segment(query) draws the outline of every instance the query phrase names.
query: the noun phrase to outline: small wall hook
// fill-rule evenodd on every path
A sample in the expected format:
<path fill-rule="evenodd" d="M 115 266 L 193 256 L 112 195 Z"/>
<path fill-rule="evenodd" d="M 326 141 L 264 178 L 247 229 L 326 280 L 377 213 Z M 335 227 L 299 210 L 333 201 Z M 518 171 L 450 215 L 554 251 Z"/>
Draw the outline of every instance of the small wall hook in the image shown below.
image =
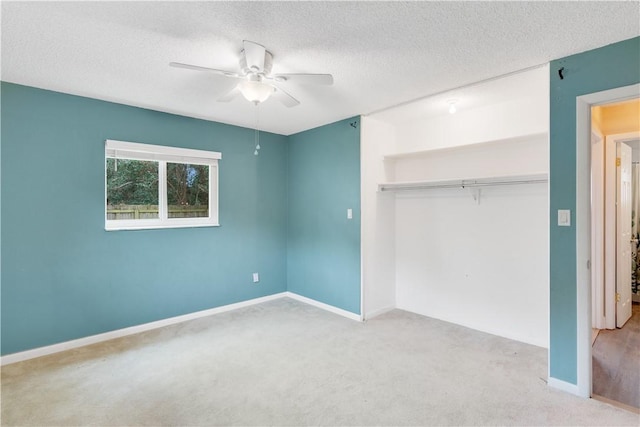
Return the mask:
<path fill-rule="evenodd" d="M 349 123 L 351 127 L 355 128 L 353 129 L 357 128 L 357 126 L 358 122 L 356 121 Z"/>
<path fill-rule="evenodd" d="M 558 70 L 558 74 L 561 80 L 563 80 L 564 79 L 563 72 L 565 68 L 563 67 Z"/>

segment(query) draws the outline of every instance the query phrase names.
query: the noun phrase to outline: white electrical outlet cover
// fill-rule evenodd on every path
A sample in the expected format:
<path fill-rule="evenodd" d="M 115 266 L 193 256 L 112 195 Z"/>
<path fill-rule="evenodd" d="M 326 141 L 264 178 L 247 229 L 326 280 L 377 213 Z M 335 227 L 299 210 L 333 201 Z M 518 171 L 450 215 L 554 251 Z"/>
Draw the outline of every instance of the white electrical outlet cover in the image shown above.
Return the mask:
<path fill-rule="evenodd" d="M 253 273 L 253 282 L 255 283 L 259 282 L 259 274 L 257 273 Z"/>

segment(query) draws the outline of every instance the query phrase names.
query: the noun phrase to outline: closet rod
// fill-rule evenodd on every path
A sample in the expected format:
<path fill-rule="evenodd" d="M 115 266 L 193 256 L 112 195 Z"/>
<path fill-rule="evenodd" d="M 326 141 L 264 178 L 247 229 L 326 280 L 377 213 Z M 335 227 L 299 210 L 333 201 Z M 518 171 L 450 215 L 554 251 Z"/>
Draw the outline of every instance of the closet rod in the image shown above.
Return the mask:
<path fill-rule="evenodd" d="M 511 185 L 534 184 L 544 183 L 548 182 L 548 178 L 537 178 L 535 179 L 516 180 L 494 181 L 483 181 L 475 180 L 451 182 L 435 183 L 395 184 L 380 184 L 379 189 L 380 192 L 389 191 L 422 190 L 429 189 L 467 188 L 493 186 Z"/>

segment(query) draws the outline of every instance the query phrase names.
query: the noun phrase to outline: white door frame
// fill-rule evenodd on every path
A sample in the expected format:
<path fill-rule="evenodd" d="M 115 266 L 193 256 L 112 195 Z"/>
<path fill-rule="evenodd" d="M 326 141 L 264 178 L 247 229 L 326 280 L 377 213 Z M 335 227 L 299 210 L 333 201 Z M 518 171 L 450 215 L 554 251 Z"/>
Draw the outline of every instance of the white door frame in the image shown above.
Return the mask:
<path fill-rule="evenodd" d="M 589 267 L 591 250 L 590 185 L 591 159 L 591 106 L 627 100 L 640 97 L 640 83 L 576 97 L 576 222 L 576 254 L 577 308 L 577 394 L 587 398 L 591 397 L 592 382 L 591 327 L 591 294 L 590 271 Z"/>
<path fill-rule="evenodd" d="M 604 290 L 605 282 L 605 213 L 605 205 L 604 201 L 605 191 L 605 138 L 598 128 L 593 127 L 596 123 L 592 123 L 591 170 L 591 258 L 592 328 L 606 329 L 606 312 L 604 308 L 605 294 Z"/>
<path fill-rule="evenodd" d="M 592 252 L 591 257 L 592 327 L 599 329 L 616 329 L 616 307 L 615 303 L 616 281 L 616 195 L 617 184 L 615 160 L 616 156 L 616 143 L 640 140 L 640 132 L 633 132 L 603 136 L 598 128 L 594 128 L 592 122 L 591 181 L 591 246 Z M 603 307 L 606 301 L 608 306 Z"/>

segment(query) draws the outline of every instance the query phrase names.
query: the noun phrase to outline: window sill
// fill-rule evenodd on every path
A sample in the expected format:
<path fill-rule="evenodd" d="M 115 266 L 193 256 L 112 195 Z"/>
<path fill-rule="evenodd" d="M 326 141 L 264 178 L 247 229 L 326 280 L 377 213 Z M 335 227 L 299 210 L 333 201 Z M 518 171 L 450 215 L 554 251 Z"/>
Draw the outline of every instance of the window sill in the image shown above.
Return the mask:
<path fill-rule="evenodd" d="M 209 223 L 205 224 L 168 224 L 146 225 L 111 225 L 105 226 L 105 231 L 118 231 L 137 230 L 160 229 L 188 228 L 216 227 L 218 227 L 221 225 L 218 223 Z"/>

